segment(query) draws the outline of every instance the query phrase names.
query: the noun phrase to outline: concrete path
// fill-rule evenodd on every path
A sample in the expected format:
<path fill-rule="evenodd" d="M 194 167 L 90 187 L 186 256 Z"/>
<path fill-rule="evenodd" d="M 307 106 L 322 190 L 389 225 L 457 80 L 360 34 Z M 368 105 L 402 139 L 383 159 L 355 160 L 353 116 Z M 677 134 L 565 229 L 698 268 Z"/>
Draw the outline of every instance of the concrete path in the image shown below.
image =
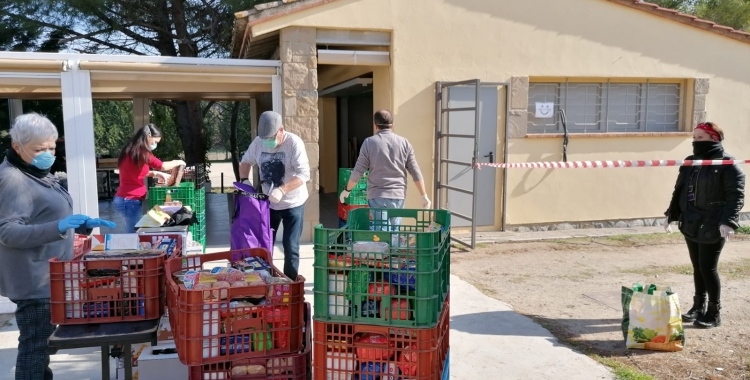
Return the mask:
<path fill-rule="evenodd" d="M 471 285 L 452 274 L 451 285 L 450 379 L 505 379 L 509 380 L 524 379 L 578 379 L 582 380 L 605 379 L 615 379 L 608 369 L 586 356 L 576 352 L 563 345 L 548 331 L 528 318 L 513 311 L 509 305 L 487 296 Z"/>

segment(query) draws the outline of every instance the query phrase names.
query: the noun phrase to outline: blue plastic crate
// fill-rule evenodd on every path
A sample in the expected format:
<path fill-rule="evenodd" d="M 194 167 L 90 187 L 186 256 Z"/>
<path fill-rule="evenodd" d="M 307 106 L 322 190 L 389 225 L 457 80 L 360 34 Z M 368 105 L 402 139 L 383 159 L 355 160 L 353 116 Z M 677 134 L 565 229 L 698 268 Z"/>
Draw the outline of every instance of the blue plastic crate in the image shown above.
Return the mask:
<path fill-rule="evenodd" d="M 449 373 L 449 365 L 450 351 L 448 351 L 448 353 L 446 357 L 446 361 L 445 362 L 443 371 L 442 380 L 449 380 L 450 376 Z"/>

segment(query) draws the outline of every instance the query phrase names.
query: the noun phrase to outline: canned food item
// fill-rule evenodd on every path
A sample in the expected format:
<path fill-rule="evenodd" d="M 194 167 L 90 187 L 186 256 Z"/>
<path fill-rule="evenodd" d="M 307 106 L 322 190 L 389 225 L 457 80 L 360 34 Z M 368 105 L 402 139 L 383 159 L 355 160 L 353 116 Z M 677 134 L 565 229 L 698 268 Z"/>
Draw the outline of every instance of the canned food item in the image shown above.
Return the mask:
<path fill-rule="evenodd" d="M 187 271 L 188 270 L 181 270 L 183 271 L 174 272 L 172 276 L 178 284 L 183 284 L 184 282 L 184 278 Z"/>

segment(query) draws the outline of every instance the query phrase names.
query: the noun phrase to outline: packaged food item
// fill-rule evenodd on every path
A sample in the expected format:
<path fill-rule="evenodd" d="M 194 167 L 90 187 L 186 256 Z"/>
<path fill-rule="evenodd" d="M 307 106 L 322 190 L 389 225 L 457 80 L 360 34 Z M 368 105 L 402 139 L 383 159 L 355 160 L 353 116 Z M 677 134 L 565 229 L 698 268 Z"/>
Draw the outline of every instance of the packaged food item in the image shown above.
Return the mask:
<path fill-rule="evenodd" d="M 360 380 L 395 380 L 399 379 L 397 369 L 395 363 L 367 362 L 361 362 L 361 369 L 362 375 L 358 376 Z M 386 376 L 386 374 L 390 374 L 392 376 Z"/>
<path fill-rule="evenodd" d="M 268 359 L 266 366 L 267 370 L 267 374 L 273 375 L 277 375 L 284 374 L 288 371 L 291 370 L 292 360 L 291 358 L 283 358 L 285 357 L 280 358 L 276 358 Z"/>
<path fill-rule="evenodd" d="M 166 252 L 167 256 L 172 256 L 176 247 L 177 243 L 177 239 L 163 238 L 165 239 L 162 239 L 157 248 L 158 250 Z"/>
<path fill-rule="evenodd" d="M 235 281 L 230 283 L 230 287 L 232 288 L 241 287 L 246 287 L 250 285 L 245 281 Z"/>
<path fill-rule="evenodd" d="M 243 272 L 237 269 L 229 267 L 217 267 L 212 269 L 211 273 L 216 275 L 217 281 L 225 281 L 230 282 L 243 281 L 245 276 Z"/>
<path fill-rule="evenodd" d="M 440 231 L 445 232 L 446 228 L 440 224 L 433 222 L 431 222 L 425 230 L 425 232 L 436 232 Z"/>
<path fill-rule="evenodd" d="M 137 250 L 141 248 L 140 243 L 140 235 L 134 234 L 109 234 L 105 235 L 105 250 Z"/>
<path fill-rule="evenodd" d="M 390 304 L 391 310 L 391 314 L 390 318 L 393 320 L 412 320 L 412 310 L 408 299 L 403 299 L 393 298 Z"/>
<path fill-rule="evenodd" d="M 234 376 L 246 376 L 248 375 L 247 368 L 246 366 L 234 366 L 231 371 L 231 375 Z"/>
<path fill-rule="evenodd" d="M 213 283 L 212 287 L 211 297 L 220 300 L 224 300 L 228 298 L 229 291 L 228 290 L 230 287 L 230 283 L 223 281 L 218 281 Z"/>
<path fill-rule="evenodd" d="M 362 344 L 382 346 L 384 348 L 372 348 L 356 347 L 356 357 L 361 361 L 372 361 L 389 360 L 393 354 L 393 352 L 388 346 L 388 341 L 387 337 L 381 335 L 368 333 L 355 338 L 354 342 L 355 346 L 359 343 Z"/>
<path fill-rule="evenodd" d="M 391 235 L 391 246 L 395 248 L 416 248 L 416 234 L 399 233 L 395 233 Z"/>
<path fill-rule="evenodd" d="M 160 227 L 164 225 L 171 218 L 170 215 L 165 212 L 156 204 L 153 208 L 136 223 L 135 227 Z"/>
<path fill-rule="evenodd" d="M 390 280 L 392 284 L 400 286 L 403 289 L 407 289 L 412 291 L 416 290 L 416 261 L 411 260 L 402 264 L 397 267 L 391 267 Z"/>
<path fill-rule="evenodd" d="M 249 286 L 261 285 L 266 284 L 266 282 L 262 276 L 258 273 L 252 272 L 254 273 L 246 273 L 243 280 L 249 284 Z"/>
<path fill-rule="evenodd" d="M 370 283 L 368 287 L 368 292 L 371 296 L 368 299 L 373 300 L 381 301 L 382 297 L 376 297 L 372 296 L 376 294 L 383 294 L 390 295 L 397 294 L 395 287 L 392 287 L 390 283 L 386 282 L 378 282 L 374 283 Z"/>
<path fill-rule="evenodd" d="M 353 255 L 355 259 L 369 259 L 382 260 L 384 256 L 389 253 L 389 245 L 384 242 L 360 241 L 358 242 L 354 242 L 352 248 Z"/>
<path fill-rule="evenodd" d="M 266 370 L 264 366 L 260 365 L 249 365 L 245 368 L 247 368 L 247 374 L 250 375 L 262 375 L 266 374 Z"/>
<path fill-rule="evenodd" d="M 270 265 L 266 261 L 261 258 L 257 257 L 247 257 L 244 261 L 252 267 L 256 271 L 264 271 L 272 275 L 272 269 Z"/>
<path fill-rule="evenodd" d="M 269 278 L 267 283 L 273 286 L 269 286 L 269 290 L 268 299 L 273 302 L 279 302 L 279 298 L 281 298 L 281 302 L 287 303 L 291 300 L 289 299 L 290 293 L 290 286 L 288 285 L 292 283 L 291 279 L 280 277 L 273 277 Z"/>
<path fill-rule="evenodd" d="M 417 372 L 418 352 L 417 354 L 418 347 L 415 343 L 411 343 L 411 344 L 404 348 L 397 359 L 399 369 L 403 375 L 408 376 L 417 376 Z"/>
<path fill-rule="evenodd" d="M 183 270 L 183 271 L 174 272 L 172 275 L 172 276 L 177 284 L 184 284 L 184 281 L 185 275 L 188 271 L 187 270 Z"/>
<path fill-rule="evenodd" d="M 184 275 L 183 278 L 183 283 L 186 289 L 194 289 L 195 285 L 198 283 L 197 279 L 198 281 L 199 272 L 194 270 L 187 270 Z"/>

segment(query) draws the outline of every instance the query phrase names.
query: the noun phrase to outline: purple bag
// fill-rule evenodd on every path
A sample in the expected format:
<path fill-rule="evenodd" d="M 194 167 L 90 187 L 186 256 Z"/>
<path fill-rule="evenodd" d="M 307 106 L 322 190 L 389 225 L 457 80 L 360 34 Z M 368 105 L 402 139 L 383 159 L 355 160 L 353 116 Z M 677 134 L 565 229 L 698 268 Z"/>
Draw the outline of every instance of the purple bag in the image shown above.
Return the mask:
<path fill-rule="evenodd" d="M 234 194 L 235 208 L 230 231 L 230 246 L 231 250 L 251 248 L 264 248 L 273 254 L 273 237 L 272 230 L 270 226 L 270 202 L 267 196 L 257 191 L 251 186 L 238 182 L 234 182 L 234 186 L 239 191 Z"/>

